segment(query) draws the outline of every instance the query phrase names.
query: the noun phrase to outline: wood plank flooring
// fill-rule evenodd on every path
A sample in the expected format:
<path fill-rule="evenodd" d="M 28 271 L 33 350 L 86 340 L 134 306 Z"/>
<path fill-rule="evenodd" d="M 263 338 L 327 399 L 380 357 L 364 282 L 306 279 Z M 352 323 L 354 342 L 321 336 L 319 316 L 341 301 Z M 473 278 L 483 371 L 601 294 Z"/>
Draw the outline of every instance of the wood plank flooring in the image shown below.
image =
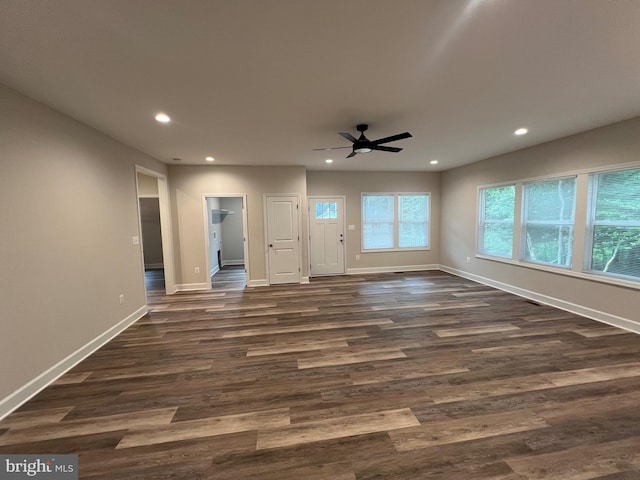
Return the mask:
<path fill-rule="evenodd" d="M 164 296 L 162 279 L 148 279 L 150 313 L 0 423 L 0 453 L 79 453 L 80 479 L 273 479 L 348 480 L 380 478 L 396 479 L 605 480 L 640 479 L 640 336 L 546 306 L 535 305 L 515 296 L 440 272 L 428 272 L 319 278 L 308 284 L 245 289 L 242 269 L 223 269 L 215 276 L 213 291 Z"/>

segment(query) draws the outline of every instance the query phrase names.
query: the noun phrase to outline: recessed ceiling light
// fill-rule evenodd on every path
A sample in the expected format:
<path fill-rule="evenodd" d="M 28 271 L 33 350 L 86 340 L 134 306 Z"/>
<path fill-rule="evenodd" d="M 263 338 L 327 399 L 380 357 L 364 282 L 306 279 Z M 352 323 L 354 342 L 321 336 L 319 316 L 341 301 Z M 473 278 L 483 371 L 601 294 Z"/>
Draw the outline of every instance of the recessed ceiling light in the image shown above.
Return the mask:
<path fill-rule="evenodd" d="M 207 162 L 213 162 L 215 160 L 214 157 L 210 156 L 207 156 L 206 159 Z"/>
<path fill-rule="evenodd" d="M 528 129 L 523 127 L 518 129 L 513 133 L 516 135 L 521 136 L 519 135 L 524 135 L 528 133 Z"/>
<path fill-rule="evenodd" d="M 435 165 L 438 164 L 438 160 L 431 160 L 430 163 L 431 165 Z"/>
<path fill-rule="evenodd" d="M 327 159 L 326 158 L 325 163 L 329 164 L 333 163 L 333 160 L 331 159 Z"/>
<path fill-rule="evenodd" d="M 172 120 L 171 119 L 167 114 L 160 112 L 155 115 L 156 122 L 157 121 L 161 123 L 168 123 Z"/>

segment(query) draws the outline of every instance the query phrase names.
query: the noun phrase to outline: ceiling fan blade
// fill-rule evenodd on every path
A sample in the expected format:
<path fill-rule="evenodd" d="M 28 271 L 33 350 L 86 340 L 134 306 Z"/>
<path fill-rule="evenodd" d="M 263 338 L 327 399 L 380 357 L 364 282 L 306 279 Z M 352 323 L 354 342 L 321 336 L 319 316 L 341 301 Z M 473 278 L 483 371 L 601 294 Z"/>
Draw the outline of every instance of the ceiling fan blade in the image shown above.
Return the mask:
<path fill-rule="evenodd" d="M 340 135 L 353 143 L 357 141 L 358 140 L 349 133 L 341 132 L 339 132 L 339 136 Z"/>
<path fill-rule="evenodd" d="M 353 152 L 346 157 L 346 158 L 350 158 L 353 157 L 358 153 L 354 151 L 351 151 Z"/>
<path fill-rule="evenodd" d="M 402 148 L 396 147 L 392 147 L 376 145 L 372 145 L 369 147 L 373 150 L 385 151 L 390 152 L 399 152 L 403 149 Z"/>
<path fill-rule="evenodd" d="M 339 147 L 335 147 L 321 148 L 312 149 L 312 151 L 321 151 L 330 150 L 341 149 L 352 148 L 352 146 L 343 146 Z"/>
<path fill-rule="evenodd" d="M 374 145 L 379 145 L 383 143 L 386 143 L 412 137 L 412 136 L 409 132 L 405 132 L 403 133 L 391 136 L 376 140 L 371 142 Z"/>

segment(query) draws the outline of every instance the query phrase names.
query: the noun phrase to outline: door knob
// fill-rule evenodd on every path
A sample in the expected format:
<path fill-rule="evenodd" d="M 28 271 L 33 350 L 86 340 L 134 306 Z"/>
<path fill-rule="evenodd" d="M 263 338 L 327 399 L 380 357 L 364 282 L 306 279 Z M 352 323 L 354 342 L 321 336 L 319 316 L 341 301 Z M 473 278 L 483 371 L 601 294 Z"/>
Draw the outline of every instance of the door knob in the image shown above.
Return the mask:
<path fill-rule="evenodd" d="M 272 248 L 273 248 L 273 244 L 269 244 L 269 247 Z"/>

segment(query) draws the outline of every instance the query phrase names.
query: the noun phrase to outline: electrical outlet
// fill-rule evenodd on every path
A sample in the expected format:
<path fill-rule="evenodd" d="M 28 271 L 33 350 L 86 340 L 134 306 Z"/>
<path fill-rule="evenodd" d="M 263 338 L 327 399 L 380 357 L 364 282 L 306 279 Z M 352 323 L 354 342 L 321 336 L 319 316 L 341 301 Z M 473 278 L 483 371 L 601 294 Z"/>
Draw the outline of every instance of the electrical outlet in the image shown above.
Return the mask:
<path fill-rule="evenodd" d="M 119 303 L 122 304 L 125 302 L 125 298 L 124 294 L 120 294 L 119 297 Z"/>
<path fill-rule="evenodd" d="M 198 274 L 199 272 L 200 274 L 200 269 L 199 267 L 195 267 L 194 269 L 194 273 Z"/>
<path fill-rule="evenodd" d="M 356 261 L 359 261 L 360 259 L 360 255 L 356 255 L 355 257 Z"/>

